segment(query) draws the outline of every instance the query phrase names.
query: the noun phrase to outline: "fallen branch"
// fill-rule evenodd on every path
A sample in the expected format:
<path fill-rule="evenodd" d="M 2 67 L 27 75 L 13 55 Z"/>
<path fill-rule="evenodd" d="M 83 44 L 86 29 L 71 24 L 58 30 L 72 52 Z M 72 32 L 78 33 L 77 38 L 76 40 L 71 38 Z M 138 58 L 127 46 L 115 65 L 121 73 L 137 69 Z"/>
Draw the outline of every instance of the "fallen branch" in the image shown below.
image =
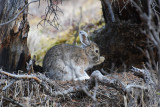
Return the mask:
<path fill-rule="evenodd" d="M 88 89 L 88 87 L 86 88 L 87 87 L 82 87 L 83 92 L 94 101 L 94 103 L 93 107 L 96 107 L 97 105 L 97 100 L 96 96 L 98 88 L 98 83 L 96 78 L 93 82 L 95 85 L 93 95 L 90 93 L 89 93 L 87 89 Z M 93 80 L 93 79 L 92 78 L 92 80 Z"/>
<path fill-rule="evenodd" d="M 101 72 L 97 70 L 95 71 L 91 74 L 92 79 L 93 78 L 95 78 L 99 81 L 97 82 L 101 82 L 100 83 L 113 88 L 117 90 L 122 94 L 125 94 L 126 93 L 126 89 L 124 84 L 120 81 L 117 79 L 112 79 L 112 80 L 104 76 L 100 73 Z"/>
<path fill-rule="evenodd" d="M 75 85 L 71 86 L 67 89 L 63 89 L 60 91 L 52 91 L 52 88 L 51 87 L 46 85 L 45 82 L 41 82 L 40 84 L 43 88 L 46 94 L 53 97 L 58 96 L 64 96 L 71 93 L 80 92 L 84 92 L 85 93 L 84 89 L 85 90 L 91 90 L 95 85 L 95 83 L 91 80 L 89 80 L 84 83 L 86 84 L 79 83 L 79 85 Z M 57 84 L 56 83 L 51 86 L 55 85 L 54 86 L 54 88 Z M 76 83 L 75 82 L 75 81 L 74 80 L 73 84 L 78 84 Z M 67 87 L 67 83 L 66 81 L 66 85 Z M 80 80 L 79 82 L 81 82 Z"/>
<path fill-rule="evenodd" d="M 115 89 L 121 93 L 123 95 L 131 91 L 131 88 L 138 88 L 144 90 L 148 89 L 147 88 L 142 86 L 136 85 L 126 85 L 122 82 L 117 79 L 110 79 L 105 76 L 102 75 L 99 70 L 94 71 L 91 75 L 91 79 L 85 82 L 85 84 L 76 85 L 69 87 L 71 88 L 60 90 L 62 91 L 53 91 L 53 87 L 56 86 L 56 82 L 50 79 L 43 75 L 34 75 L 36 76 L 28 75 L 18 75 L 9 73 L 1 70 L 0 73 L 16 79 L 33 79 L 42 86 L 46 94 L 51 96 L 53 97 L 58 96 L 62 96 L 66 95 L 70 93 L 79 92 L 83 92 L 87 93 L 87 90 L 91 90 L 95 85 L 95 79 L 100 83 L 109 87 L 111 87 Z M 145 79 L 148 78 L 149 74 L 146 71 L 133 67 L 133 69 L 137 75 L 138 74 L 144 76 L 144 75 L 146 76 Z M 95 101 L 96 92 L 94 92 L 94 95 L 92 97 L 93 101 Z M 11 83 L 9 84 L 2 89 L 4 90 L 11 85 L 13 84 Z M 97 87 L 96 85 L 96 91 L 97 89 L 98 85 Z M 91 96 L 90 94 L 89 96 Z"/>
<path fill-rule="evenodd" d="M 131 70 L 135 76 L 139 76 L 143 78 L 146 84 L 151 85 L 155 87 L 155 83 L 153 81 L 152 77 L 150 73 L 147 69 L 140 69 L 132 66 L 132 69 Z"/>
<path fill-rule="evenodd" d="M 47 87 L 47 83 L 48 83 L 53 86 L 55 84 L 51 84 L 56 82 L 51 82 L 53 81 L 49 79 L 44 76 L 40 76 L 40 75 L 38 76 L 42 78 L 41 79 L 45 80 L 43 81 L 38 78 L 38 77 L 30 75 L 19 75 L 13 74 L 0 70 L 0 74 L 7 75 L 9 77 L 17 79 L 33 79 L 39 83 L 43 88 L 46 93 L 51 96 L 61 96 L 71 93 L 79 91 L 83 91 L 82 86 L 74 86 L 66 90 L 60 91 L 52 91 L 50 86 L 48 85 Z M 12 86 L 12 83 L 3 88 L 4 90 L 10 86 L 11 84 Z"/>
<path fill-rule="evenodd" d="M 53 86 L 54 87 L 56 83 L 56 81 L 54 81 L 46 77 L 44 74 L 38 73 L 39 74 L 35 76 L 41 80 L 41 81 L 46 82 L 51 86 Z"/>
<path fill-rule="evenodd" d="M 43 81 L 41 80 L 35 76 L 31 75 L 19 75 L 13 74 L 0 70 L 0 74 L 3 74 L 8 76 L 9 77 L 17 79 L 33 79 L 38 82 L 41 83 Z"/>
<path fill-rule="evenodd" d="M 60 91 L 55 91 L 51 93 L 51 96 L 63 96 L 70 93 L 78 92 L 79 90 L 79 92 L 82 91 L 83 91 L 81 86 L 75 86 L 74 88 L 74 86 L 66 90 Z"/>
<path fill-rule="evenodd" d="M 135 88 L 143 90 L 147 90 L 147 87 L 138 85 L 133 85 L 131 84 L 126 86 L 126 90 L 129 90 L 126 92 L 130 92 L 131 90 L 131 88 Z"/>

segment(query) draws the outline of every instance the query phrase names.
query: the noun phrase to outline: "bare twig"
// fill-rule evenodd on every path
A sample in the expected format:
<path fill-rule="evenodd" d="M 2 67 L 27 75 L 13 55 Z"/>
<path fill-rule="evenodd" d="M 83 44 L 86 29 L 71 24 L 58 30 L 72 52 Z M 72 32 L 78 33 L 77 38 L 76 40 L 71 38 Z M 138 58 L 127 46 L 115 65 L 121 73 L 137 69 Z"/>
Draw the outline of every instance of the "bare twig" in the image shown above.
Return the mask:
<path fill-rule="evenodd" d="M 26 5 L 24 7 L 18 14 L 15 15 L 17 16 L 12 17 L 14 18 L 6 22 L 1 23 L 0 26 L 8 24 L 12 22 L 17 19 L 20 14 L 32 3 L 40 1 L 38 0 L 34 0 L 36 1 L 32 1 Z"/>
<path fill-rule="evenodd" d="M 47 23 L 57 29 L 58 29 L 59 24 L 58 19 L 58 13 L 56 12 L 62 13 L 63 14 L 62 10 L 58 7 L 58 1 L 60 0 L 55 0 L 54 2 L 51 0 L 47 0 L 46 3 L 47 1 L 47 6 L 45 10 L 45 15 L 42 16 L 42 20 L 37 24 L 37 28 L 40 24 L 42 27 L 42 22 L 45 26 L 45 23 Z M 62 3 L 62 0 L 59 1 Z"/>
<path fill-rule="evenodd" d="M 4 87 L 3 87 L 2 91 L 4 91 L 9 87 L 12 85 L 13 85 L 13 83 L 17 80 L 12 80 L 9 84 Z"/>
<path fill-rule="evenodd" d="M 92 94 L 88 92 L 88 87 L 84 86 L 86 87 L 82 86 L 81 87 L 82 91 L 89 97 L 96 103 L 97 101 L 96 97 L 96 93 L 98 86 L 97 82 L 96 84 L 94 92 L 93 96 Z M 91 81 L 93 81 L 92 79 Z M 95 80 L 95 82 L 96 82 L 96 81 Z"/>
<path fill-rule="evenodd" d="M 2 106 L 3 102 L 2 104 L 3 98 L 3 96 L 1 96 L 0 103 L 0 107 L 2 107 Z"/>
<path fill-rule="evenodd" d="M 6 80 L 4 79 L 0 79 L 1 81 L 0 82 L 0 86 L 5 84 L 6 82 Z"/>
<path fill-rule="evenodd" d="M 36 76 L 41 80 L 44 82 L 48 83 L 50 86 L 54 87 L 54 86 L 56 83 L 56 81 L 53 81 L 45 76 L 44 74 L 38 73 Z"/>
<path fill-rule="evenodd" d="M 93 98 L 95 99 L 94 103 L 94 107 L 97 107 L 97 101 L 96 97 L 98 88 L 98 82 L 96 78 L 95 81 L 95 85 L 94 89 Z"/>
<path fill-rule="evenodd" d="M 33 58 L 34 59 L 30 59 L 29 62 L 26 62 L 27 66 L 26 67 L 28 74 L 34 73 L 33 65 L 34 67 L 36 59 L 36 58 L 35 54 Z"/>
<path fill-rule="evenodd" d="M 82 19 L 82 7 L 80 7 L 80 18 L 77 24 L 76 26 L 75 24 L 76 30 L 76 32 L 74 36 L 75 36 L 73 43 L 73 45 L 76 45 L 76 40 L 79 34 L 80 26 Z"/>
<path fill-rule="evenodd" d="M 46 0 L 46 1 L 48 5 L 46 8 L 45 14 L 42 18 L 42 19 L 37 25 L 38 28 L 38 25 L 43 25 L 40 23 L 44 22 L 44 26 L 46 22 L 57 29 L 59 28 L 56 26 L 59 26 L 58 20 L 58 16 L 57 12 L 63 13 L 62 11 L 58 6 L 58 1 L 60 0 L 55 0 L 54 2 L 51 0 Z M 17 19 L 20 14 L 23 13 L 26 8 L 31 4 L 37 2 L 39 2 L 38 8 L 40 5 L 40 0 L 34 0 L 25 5 L 24 6 L 21 11 L 16 14 L 13 18 L 6 22 L 1 23 L 0 26 L 2 26 L 10 23 Z M 62 0 L 59 1 L 62 2 Z"/>
<path fill-rule="evenodd" d="M 2 96 L 0 96 L 4 98 L 1 100 L 4 100 L 16 105 L 20 107 L 26 107 L 26 106 L 18 102 L 17 101 L 10 98 L 9 98 Z"/>

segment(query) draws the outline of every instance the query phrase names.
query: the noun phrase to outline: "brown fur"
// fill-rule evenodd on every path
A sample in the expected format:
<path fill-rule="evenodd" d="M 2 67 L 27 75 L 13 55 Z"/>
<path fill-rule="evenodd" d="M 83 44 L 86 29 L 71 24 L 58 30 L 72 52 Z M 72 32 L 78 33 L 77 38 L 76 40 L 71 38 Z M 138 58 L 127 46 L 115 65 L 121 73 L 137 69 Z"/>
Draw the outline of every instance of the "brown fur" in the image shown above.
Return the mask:
<path fill-rule="evenodd" d="M 87 43 L 90 43 L 84 48 L 83 48 L 76 46 L 67 44 L 63 44 L 52 47 L 46 54 L 43 61 L 43 69 L 48 77 L 55 80 L 72 80 L 72 79 L 76 80 L 79 78 L 83 80 L 83 79 L 87 79 L 90 77 L 86 74 L 85 70 L 86 70 L 89 68 L 99 64 L 103 62 L 104 61 L 104 57 L 100 57 L 99 53 L 99 49 L 97 45 L 94 43 L 90 41 L 90 42 L 87 41 Z M 89 39 L 85 38 L 83 39 L 88 40 Z M 98 53 L 97 51 L 98 49 Z"/>

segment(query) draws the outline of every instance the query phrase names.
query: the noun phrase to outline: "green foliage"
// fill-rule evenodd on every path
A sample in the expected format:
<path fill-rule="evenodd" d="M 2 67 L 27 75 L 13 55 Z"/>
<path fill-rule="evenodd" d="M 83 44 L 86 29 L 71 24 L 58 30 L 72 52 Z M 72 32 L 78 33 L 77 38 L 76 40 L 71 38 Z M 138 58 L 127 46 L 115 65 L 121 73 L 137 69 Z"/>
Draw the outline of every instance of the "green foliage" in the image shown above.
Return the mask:
<path fill-rule="evenodd" d="M 155 93 L 160 96 L 160 92 Z"/>

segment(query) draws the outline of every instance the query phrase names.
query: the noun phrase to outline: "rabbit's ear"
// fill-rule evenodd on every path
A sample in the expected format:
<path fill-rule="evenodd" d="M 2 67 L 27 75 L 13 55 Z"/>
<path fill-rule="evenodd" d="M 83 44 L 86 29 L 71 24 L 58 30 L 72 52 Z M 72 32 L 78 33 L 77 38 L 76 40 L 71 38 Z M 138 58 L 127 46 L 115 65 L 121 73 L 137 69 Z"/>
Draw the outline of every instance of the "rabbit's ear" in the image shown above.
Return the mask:
<path fill-rule="evenodd" d="M 84 31 L 80 31 L 79 33 L 81 44 L 82 42 L 82 45 L 86 46 L 90 45 L 90 40 L 88 38 L 88 34 Z"/>

